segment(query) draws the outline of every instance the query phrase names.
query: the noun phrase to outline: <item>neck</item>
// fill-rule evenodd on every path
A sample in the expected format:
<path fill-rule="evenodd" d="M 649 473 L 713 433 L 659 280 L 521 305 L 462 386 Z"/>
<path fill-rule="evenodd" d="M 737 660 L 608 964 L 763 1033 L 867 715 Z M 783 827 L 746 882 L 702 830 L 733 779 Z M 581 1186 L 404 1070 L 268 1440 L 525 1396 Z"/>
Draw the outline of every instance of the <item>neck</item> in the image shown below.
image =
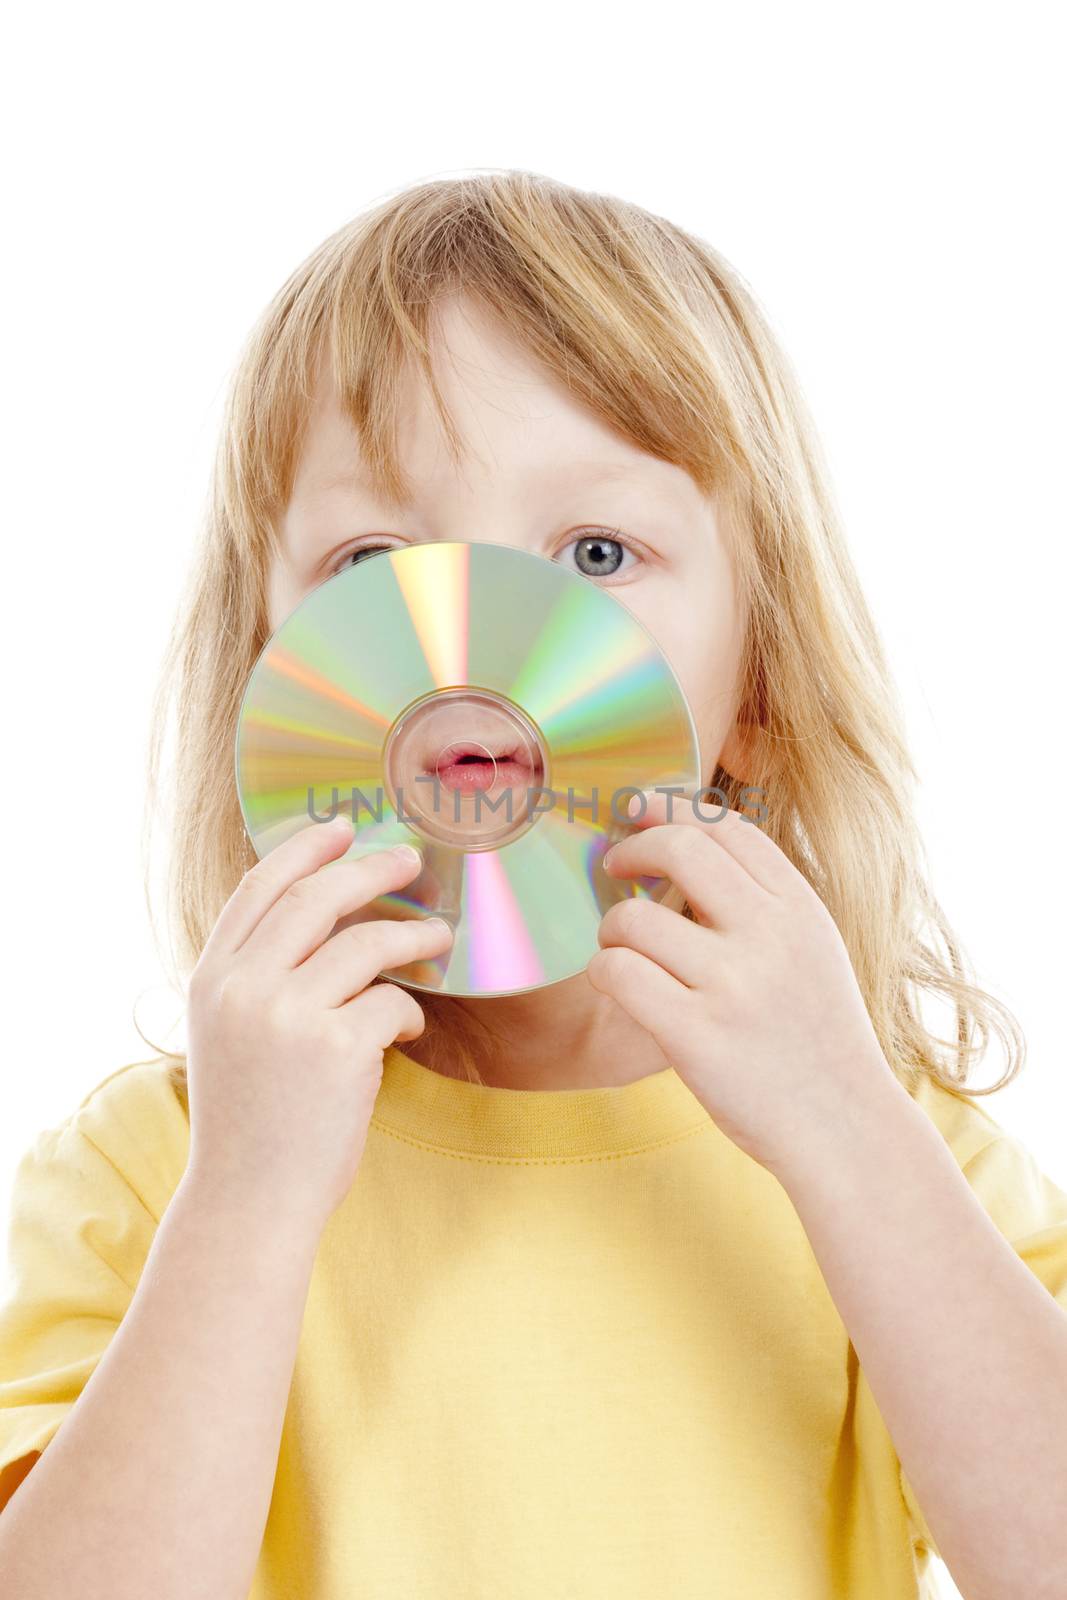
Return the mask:
<path fill-rule="evenodd" d="M 545 988 L 512 995 L 489 997 L 452 997 L 455 1005 L 482 1026 L 487 1039 L 478 1067 L 483 1082 L 490 1086 L 517 1089 L 566 1089 L 622 1085 L 669 1067 L 670 1063 L 653 1039 L 609 997 L 594 989 L 584 972 Z M 429 1064 L 420 1039 L 400 1044 L 401 1051 L 424 1064 Z"/>

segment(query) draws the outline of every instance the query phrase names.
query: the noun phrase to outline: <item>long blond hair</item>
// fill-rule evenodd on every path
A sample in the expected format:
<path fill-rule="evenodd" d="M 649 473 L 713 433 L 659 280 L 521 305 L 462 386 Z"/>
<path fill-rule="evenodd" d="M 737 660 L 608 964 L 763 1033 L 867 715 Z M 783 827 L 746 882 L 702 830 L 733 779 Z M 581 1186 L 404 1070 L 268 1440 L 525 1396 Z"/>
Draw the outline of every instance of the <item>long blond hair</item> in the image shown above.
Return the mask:
<path fill-rule="evenodd" d="M 235 724 L 244 688 L 268 633 L 267 574 L 291 487 L 320 360 L 328 360 L 381 497 L 398 502 L 409 491 L 396 450 L 401 384 L 413 358 L 424 375 L 455 459 L 462 446 L 435 380 L 429 345 L 431 308 L 447 293 L 478 297 L 569 391 L 640 449 L 681 467 L 724 508 L 745 618 L 738 718 L 759 731 L 745 773 L 714 773 L 732 807 L 746 783 L 767 791 L 766 830 L 822 897 L 843 936 L 879 1041 L 891 1067 L 910 1090 L 925 1073 L 954 1093 L 993 1094 L 1019 1072 L 1026 1049 L 1013 1013 L 966 976 L 962 951 L 931 891 L 910 795 L 914 778 L 894 684 L 843 537 L 821 446 L 792 368 L 746 282 L 708 243 L 632 203 L 523 171 L 508 170 L 420 183 L 381 201 L 327 238 L 290 276 L 256 323 L 234 371 L 195 563 L 164 656 L 150 740 L 143 848 L 146 860 L 163 793 L 160 764 L 168 717 L 176 712 L 166 893 L 170 968 L 181 986 L 230 892 L 257 857 L 244 829 L 232 772 Z M 488 1035 L 450 996 L 415 992 L 426 1015 L 430 1064 L 448 1062 L 475 1081 Z M 966 1082 L 993 1033 L 1007 1046 L 1002 1079 L 982 1090 Z M 942 1039 L 920 1012 L 923 995 L 949 1003 L 955 1027 Z M 177 1083 L 184 1082 L 184 1057 L 163 1049 Z"/>

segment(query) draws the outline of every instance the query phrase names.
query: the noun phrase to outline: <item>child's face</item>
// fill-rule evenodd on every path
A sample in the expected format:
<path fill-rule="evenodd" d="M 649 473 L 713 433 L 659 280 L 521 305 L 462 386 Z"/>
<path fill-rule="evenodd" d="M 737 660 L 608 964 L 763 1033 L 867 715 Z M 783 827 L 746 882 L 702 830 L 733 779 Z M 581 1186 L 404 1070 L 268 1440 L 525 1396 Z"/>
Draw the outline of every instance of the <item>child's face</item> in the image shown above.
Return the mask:
<path fill-rule="evenodd" d="M 270 627 L 275 628 L 310 590 L 369 550 L 431 540 L 465 540 L 507 545 L 551 558 L 606 588 L 646 626 L 677 673 L 697 721 L 706 783 L 717 761 L 740 777 L 733 728 L 741 636 L 732 567 L 712 503 L 683 469 L 642 452 L 578 402 L 471 302 L 454 299 L 439 306 L 435 374 L 465 447 L 463 466 L 454 468 L 422 380 L 409 376 L 400 435 L 401 462 L 413 485 L 413 502 L 398 516 L 354 476 L 362 470 L 356 431 L 339 406 L 332 381 L 319 386 L 291 496 L 278 531 L 283 555 L 270 572 Z M 584 550 L 579 542 L 600 536 L 605 542 Z"/>

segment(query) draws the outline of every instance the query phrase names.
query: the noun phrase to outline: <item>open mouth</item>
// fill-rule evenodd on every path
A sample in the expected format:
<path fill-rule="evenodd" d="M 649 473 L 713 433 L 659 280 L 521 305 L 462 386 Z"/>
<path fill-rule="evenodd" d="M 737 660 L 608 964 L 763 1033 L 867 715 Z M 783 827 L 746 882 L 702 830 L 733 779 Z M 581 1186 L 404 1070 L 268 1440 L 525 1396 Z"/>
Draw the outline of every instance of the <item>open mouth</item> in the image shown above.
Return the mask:
<path fill-rule="evenodd" d="M 530 785 L 534 774 L 527 753 L 520 741 L 508 747 L 495 750 L 475 741 L 455 741 L 443 749 L 435 764 L 426 768 L 431 775 L 435 774 L 446 788 L 463 792 L 486 791 L 496 786 L 505 788 Z"/>

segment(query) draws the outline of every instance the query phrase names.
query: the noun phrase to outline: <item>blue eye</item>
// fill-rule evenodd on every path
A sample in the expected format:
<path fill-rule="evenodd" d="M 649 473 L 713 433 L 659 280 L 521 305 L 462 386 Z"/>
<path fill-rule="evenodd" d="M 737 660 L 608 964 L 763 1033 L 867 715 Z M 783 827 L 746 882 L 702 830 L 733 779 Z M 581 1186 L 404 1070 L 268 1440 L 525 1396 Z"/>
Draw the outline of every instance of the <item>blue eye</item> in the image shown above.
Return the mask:
<path fill-rule="evenodd" d="M 611 578 L 621 571 L 628 571 L 630 566 L 624 564 L 626 556 L 636 559 L 634 550 L 617 536 L 618 529 L 610 532 L 585 535 L 571 541 L 565 548 L 574 551 L 574 569 L 589 578 Z M 351 548 L 333 565 L 332 573 L 337 573 L 378 552 L 396 549 L 396 545 L 380 542 L 370 542 Z"/>
<path fill-rule="evenodd" d="M 622 567 L 625 556 L 634 554 L 627 545 L 613 535 L 595 534 L 583 536 L 566 547 L 575 551 L 574 560 L 576 569 L 585 576 L 593 578 L 614 576 Z"/>
<path fill-rule="evenodd" d="M 390 549 L 395 547 L 382 543 L 369 543 L 349 550 L 334 566 L 332 570 L 335 574 L 349 566 L 357 564 L 362 557 L 378 552 Z"/>

